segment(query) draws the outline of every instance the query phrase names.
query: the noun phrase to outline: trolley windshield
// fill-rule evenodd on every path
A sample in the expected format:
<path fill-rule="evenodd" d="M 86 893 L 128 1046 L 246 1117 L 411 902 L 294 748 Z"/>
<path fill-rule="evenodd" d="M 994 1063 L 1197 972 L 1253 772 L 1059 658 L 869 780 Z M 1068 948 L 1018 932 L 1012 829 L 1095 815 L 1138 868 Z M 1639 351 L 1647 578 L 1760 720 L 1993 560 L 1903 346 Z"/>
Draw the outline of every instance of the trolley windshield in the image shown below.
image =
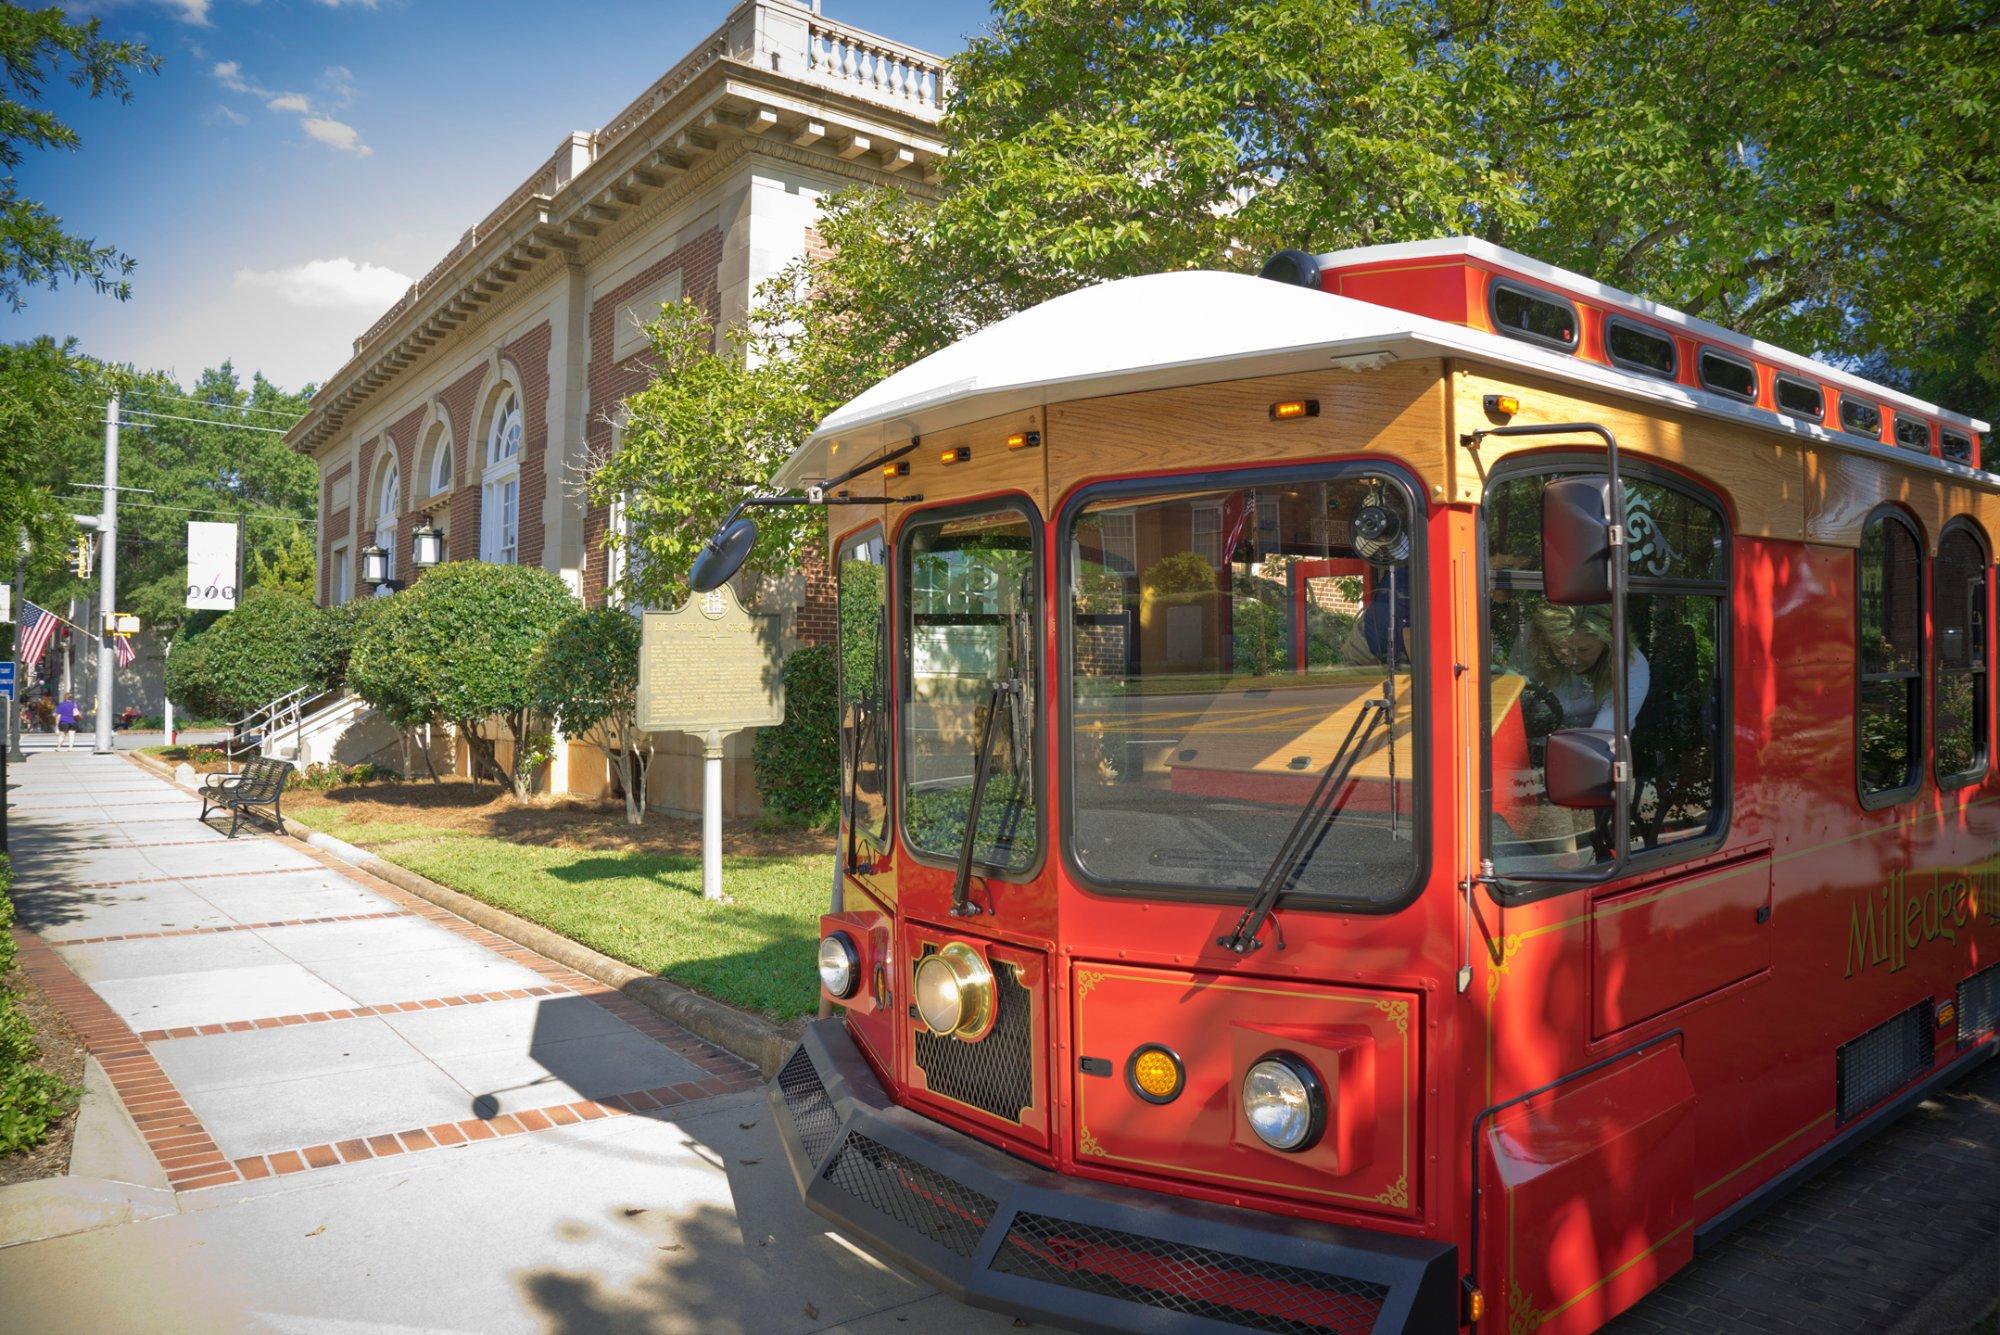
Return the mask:
<path fill-rule="evenodd" d="M 1391 908 L 1407 899 L 1416 873 L 1418 770 L 1412 738 L 1424 702 L 1411 690 L 1420 592 L 1409 494 L 1392 476 L 1352 468 L 1248 485 L 1101 495 L 1074 512 L 1065 532 L 1069 668 L 1067 782 L 1070 848 L 1078 871 L 1104 888 L 1198 894 L 1250 892 L 1271 873 L 1282 877 L 1287 896 Z M 1329 774 L 1343 776 L 1337 791 L 1313 798 Z M 1309 804 L 1308 831 L 1293 834 Z"/>

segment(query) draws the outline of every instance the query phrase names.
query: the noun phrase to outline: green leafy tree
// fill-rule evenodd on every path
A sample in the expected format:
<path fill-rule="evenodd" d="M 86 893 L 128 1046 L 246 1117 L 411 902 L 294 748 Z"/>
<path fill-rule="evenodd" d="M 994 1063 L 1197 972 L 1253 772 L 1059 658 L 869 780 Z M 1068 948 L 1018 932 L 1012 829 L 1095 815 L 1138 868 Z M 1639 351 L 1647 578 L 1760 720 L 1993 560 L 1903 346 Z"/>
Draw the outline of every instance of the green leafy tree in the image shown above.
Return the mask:
<path fill-rule="evenodd" d="M 533 662 L 532 679 L 537 711 L 554 722 L 568 737 L 593 743 L 613 759 L 624 798 L 627 824 L 640 825 L 646 808 L 646 784 L 653 753 L 652 735 L 637 727 L 637 692 L 641 623 L 622 608 L 602 607 L 576 610 L 544 640 Z"/>
<path fill-rule="evenodd" d="M 70 489 L 89 468 L 88 455 L 101 449 L 101 419 L 110 381 L 98 364 L 79 354 L 74 340 L 39 339 L 0 347 L 0 550 L 5 550 L 7 566 L 0 577 L 12 578 L 16 552 L 27 543 L 31 598 L 39 591 L 38 584 L 56 573 L 71 551 L 76 528 L 71 516 L 78 508 L 96 508 L 93 500 Z"/>
<path fill-rule="evenodd" d="M 711 316 L 694 302 L 669 305 L 649 328 L 658 376 L 627 402 L 619 449 L 599 466 L 591 480 L 592 495 L 601 503 L 623 498 L 635 559 L 629 563 L 623 594 L 652 605 L 672 605 L 685 597 L 684 577 L 696 554 L 738 498 L 757 492 L 817 418 L 820 406 L 802 388 L 792 367 L 745 357 L 753 337 L 736 330 L 717 349 Z M 753 570 L 770 570 L 824 529 L 820 516 L 802 507 L 759 512 L 760 538 L 750 564 Z"/>
<path fill-rule="evenodd" d="M 310 600 L 285 592 L 252 593 L 237 610 L 227 613 L 206 630 L 177 645 L 167 661 L 166 686 L 169 697 L 198 714 L 240 717 L 313 680 L 305 650 L 323 614 Z"/>
<path fill-rule="evenodd" d="M 1306 0 L 1142 0 L 1112 7 L 1069 0 L 1002 0 L 991 28 L 954 61 L 946 199 L 934 218 L 946 252 L 1023 305 L 1090 279 L 1195 266 L 1249 268 L 1283 245 L 1318 250 L 1468 232 L 1789 345 L 1860 353 L 1873 343 L 1894 347 L 1996 280 L 1990 260 L 2000 223 L 1992 145 L 2000 128 L 2000 11 L 1943 0 L 1804 0 L 1790 5 L 1427 0 L 1355 8 Z"/>
<path fill-rule="evenodd" d="M 310 530 L 302 525 L 282 527 L 272 545 L 251 551 L 244 583 L 249 590 L 287 592 L 309 599 L 317 597 L 317 558 Z"/>
<path fill-rule="evenodd" d="M 539 568 L 460 561 L 439 566 L 389 601 L 394 606 L 366 619 L 354 641 L 347 671 L 348 686 L 402 729 L 443 722 L 454 726 L 472 749 L 475 775 L 506 776 L 518 800 L 531 795 L 537 700 L 530 670 L 541 645 L 573 612 L 576 605 L 559 577 Z M 512 742 L 516 764 L 509 776 L 495 760 L 495 723 Z"/>
<path fill-rule="evenodd" d="M 78 133 L 40 104 L 50 79 L 61 78 L 91 97 L 131 101 L 131 74 L 156 72 L 161 62 L 142 45 L 103 38 L 99 19 L 72 22 L 59 7 L 34 8 L 0 3 L 0 60 L 6 75 L 0 86 L 0 216 L 0 294 L 15 310 L 23 307 L 23 288 L 34 286 L 58 287 L 64 278 L 89 284 L 98 292 L 126 299 L 134 261 L 111 246 L 67 232 L 60 217 L 21 193 L 15 174 L 31 151 L 80 149 Z"/>
<path fill-rule="evenodd" d="M 386 612 L 394 603 L 394 599 L 356 598 L 344 603 L 326 607 L 308 635 L 303 646 L 303 655 L 309 680 L 324 691 L 345 687 L 354 644 L 365 624 Z"/>

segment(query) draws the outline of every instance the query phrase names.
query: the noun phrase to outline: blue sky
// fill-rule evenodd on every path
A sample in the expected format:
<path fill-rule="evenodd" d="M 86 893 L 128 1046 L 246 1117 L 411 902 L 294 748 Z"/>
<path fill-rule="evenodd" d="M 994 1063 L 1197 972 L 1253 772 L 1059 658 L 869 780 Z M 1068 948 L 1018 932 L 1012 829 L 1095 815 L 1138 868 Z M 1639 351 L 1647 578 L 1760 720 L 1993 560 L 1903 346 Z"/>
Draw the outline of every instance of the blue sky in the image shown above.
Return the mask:
<path fill-rule="evenodd" d="M 126 304 L 76 288 L 28 291 L 26 311 L 4 316 L 9 342 L 40 334 L 75 335 L 89 354 L 172 371 L 185 383 L 226 358 L 292 389 L 332 374 L 361 330 L 548 155 L 565 133 L 599 127 L 722 21 L 732 0 L 179 0 L 97 0 L 69 8 L 101 16 L 108 35 L 142 41 L 166 59 L 161 74 L 139 78 L 131 104 L 91 102 L 59 82 L 47 100 L 83 137 L 80 153 L 30 156 L 17 174 L 24 192 L 58 212 L 70 229 L 118 246 L 140 262 Z M 984 0 L 827 0 L 828 16 L 944 54 L 988 21 Z"/>

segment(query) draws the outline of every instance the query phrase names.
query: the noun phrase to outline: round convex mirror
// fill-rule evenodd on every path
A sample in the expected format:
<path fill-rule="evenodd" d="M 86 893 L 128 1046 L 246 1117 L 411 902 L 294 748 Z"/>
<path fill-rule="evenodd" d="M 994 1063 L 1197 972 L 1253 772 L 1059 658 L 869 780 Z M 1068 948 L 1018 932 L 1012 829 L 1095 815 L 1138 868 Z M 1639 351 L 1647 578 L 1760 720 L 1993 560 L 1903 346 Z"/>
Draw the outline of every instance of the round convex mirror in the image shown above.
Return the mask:
<path fill-rule="evenodd" d="M 725 583 L 739 571 L 757 541 L 757 527 L 748 517 L 739 517 L 726 524 L 703 548 L 694 561 L 689 576 L 690 588 L 697 593 L 705 593 Z"/>

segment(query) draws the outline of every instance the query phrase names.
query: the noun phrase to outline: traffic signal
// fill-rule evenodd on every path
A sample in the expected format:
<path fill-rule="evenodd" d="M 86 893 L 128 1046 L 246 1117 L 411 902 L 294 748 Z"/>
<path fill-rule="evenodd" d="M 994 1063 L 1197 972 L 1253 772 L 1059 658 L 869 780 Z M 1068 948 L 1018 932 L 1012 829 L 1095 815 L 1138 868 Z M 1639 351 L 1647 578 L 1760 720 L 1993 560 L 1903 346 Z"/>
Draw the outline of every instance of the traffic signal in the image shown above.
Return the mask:
<path fill-rule="evenodd" d="M 92 569 L 92 544 L 88 535 L 79 533 L 75 540 L 75 553 L 72 564 L 74 572 L 78 578 L 85 579 L 90 577 Z"/>

